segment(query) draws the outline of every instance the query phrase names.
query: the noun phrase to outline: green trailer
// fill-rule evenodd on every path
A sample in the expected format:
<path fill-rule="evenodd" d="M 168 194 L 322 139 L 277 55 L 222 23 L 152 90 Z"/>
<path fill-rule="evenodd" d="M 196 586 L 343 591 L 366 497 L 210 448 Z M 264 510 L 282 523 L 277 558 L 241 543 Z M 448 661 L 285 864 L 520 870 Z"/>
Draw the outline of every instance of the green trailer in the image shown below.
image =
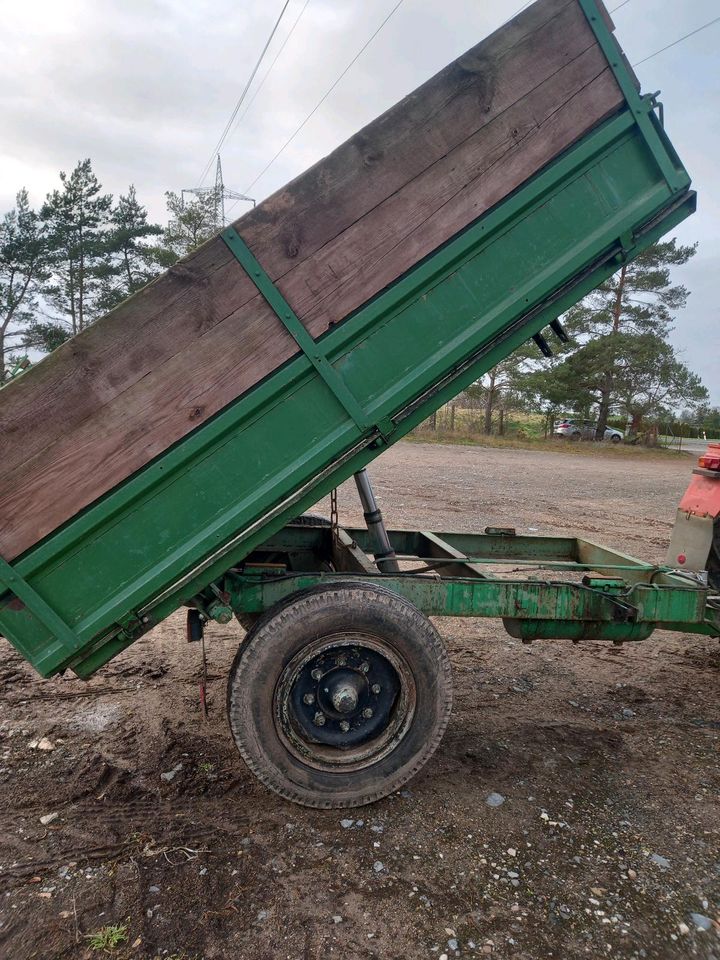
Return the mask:
<path fill-rule="evenodd" d="M 690 179 L 658 120 L 656 95 L 641 95 L 595 0 L 578 0 L 624 96 L 622 107 L 524 184 L 318 339 L 311 336 L 237 231 L 229 227 L 222 236 L 229 249 L 298 345 L 297 354 L 252 389 L 19 556 L 0 563 L 0 631 L 45 678 L 69 669 L 85 679 L 174 611 L 188 607 L 188 640 L 200 639 L 207 621 L 229 622 L 235 615 L 247 629 L 229 679 L 228 708 L 231 729 L 247 765 L 269 786 L 299 803 L 332 808 L 370 802 L 401 786 L 427 761 L 442 737 L 452 704 L 448 658 L 429 616 L 500 617 L 511 635 L 525 642 L 543 638 L 621 642 L 645 639 L 657 628 L 720 635 L 717 591 L 703 574 L 647 565 L 580 539 L 516 536 L 512 530 L 489 530 L 483 535 L 385 530 L 364 467 L 531 336 L 536 337 L 579 299 L 694 211 Z M 303 512 L 355 474 L 367 521 L 366 529 L 344 530 L 336 521 L 303 517 Z M 497 571 L 520 563 L 537 571 L 520 579 Z"/>

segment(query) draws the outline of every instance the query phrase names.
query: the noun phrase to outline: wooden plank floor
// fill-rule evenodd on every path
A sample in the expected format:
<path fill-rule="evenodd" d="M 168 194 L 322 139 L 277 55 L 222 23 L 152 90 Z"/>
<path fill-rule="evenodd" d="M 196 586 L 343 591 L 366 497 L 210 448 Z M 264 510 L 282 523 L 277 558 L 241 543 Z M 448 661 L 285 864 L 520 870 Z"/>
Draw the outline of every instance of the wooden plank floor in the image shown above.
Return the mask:
<path fill-rule="evenodd" d="M 540 0 L 437 75 L 320 162 L 234 224 L 314 336 L 322 334 L 507 195 L 622 104 L 621 94 L 576 0 Z M 3 390 L 0 402 L 0 555 L 12 559 L 217 412 L 293 355 L 297 347 L 221 241 L 215 238 Z"/>

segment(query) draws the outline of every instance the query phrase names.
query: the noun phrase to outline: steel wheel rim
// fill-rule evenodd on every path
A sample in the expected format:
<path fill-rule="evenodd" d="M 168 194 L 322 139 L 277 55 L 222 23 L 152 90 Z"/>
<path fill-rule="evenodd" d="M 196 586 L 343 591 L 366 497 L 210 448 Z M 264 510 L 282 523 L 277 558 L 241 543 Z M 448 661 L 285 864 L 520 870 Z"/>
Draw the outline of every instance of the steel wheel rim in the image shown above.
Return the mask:
<path fill-rule="evenodd" d="M 404 658 L 382 638 L 369 634 L 356 632 L 327 635 L 309 644 L 285 665 L 275 689 L 273 699 L 273 716 L 278 736 L 289 751 L 306 765 L 329 772 L 349 772 L 376 764 L 395 749 L 410 729 L 415 709 L 416 688 L 412 671 Z M 385 679 L 392 675 L 397 679 L 397 691 L 389 707 L 376 713 L 374 708 L 383 703 Z M 307 690 L 308 675 L 314 670 L 321 670 L 321 677 L 313 677 L 315 690 Z M 342 688 L 355 686 L 356 704 Z M 318 713 L 326 718 L 321 726 L 313 720 Z M 311 691 L 315 700 L 309 704 L 303 699 Z M 350 725 L 347 731 L 339 729 L 343 720 Z M 372 718 L 363 714 L 368 708 L 373 709 Z M 372 736 L 364 736 L 362 730 L 369 727 Z M 369 670 L 357 669 L 360 664 L 368 664 Z M 359 677 L 350 679 L 347 675 L 356 673 Z M 381 688 L 377 694 L 372 689 L 377 686 Z M 344 746 L 332 741 L 343 741 Z"/>

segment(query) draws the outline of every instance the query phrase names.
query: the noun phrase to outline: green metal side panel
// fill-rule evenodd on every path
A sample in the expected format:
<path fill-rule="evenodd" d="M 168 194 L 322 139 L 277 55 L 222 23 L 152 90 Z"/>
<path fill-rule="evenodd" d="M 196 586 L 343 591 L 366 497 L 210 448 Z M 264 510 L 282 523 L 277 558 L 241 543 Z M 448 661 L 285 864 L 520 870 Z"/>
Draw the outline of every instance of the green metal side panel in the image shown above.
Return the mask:
<path fill-rule="evenodd" d="M 69 666 L 85 676 L 221 574 L 296 515 L 383 450 L 639 252 L 694 210 L 688 177 L 646 103 L 641 126 L 630 107 L 596 129 L 554 163 L 322 338 L 323 352 L 360 406 L 364 422 L 375 425 L 362 430 L 305 354 L 298 355 L 269 378 L 14 562 L 13 569 L 69 629 L 60 637 L 14 592 L 0 568 L 0 629 L 43 676 Z"/>

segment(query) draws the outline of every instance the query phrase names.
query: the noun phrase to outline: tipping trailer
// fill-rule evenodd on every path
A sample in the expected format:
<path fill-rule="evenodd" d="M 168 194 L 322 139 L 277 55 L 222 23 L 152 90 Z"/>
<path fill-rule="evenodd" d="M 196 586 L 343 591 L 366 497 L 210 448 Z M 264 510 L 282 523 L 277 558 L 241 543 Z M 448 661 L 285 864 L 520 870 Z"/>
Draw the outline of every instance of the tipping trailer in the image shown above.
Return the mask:
<path fill-rule="evenodd" d="M 207 623 L 239 619 L 248 629 L 229 676 L 228 716 L 240 753 L 256 775 L 279 794 L 312 807 L 350 806 L 375 800 L 406 782 L 429 758 L 442 738 L 452 703 L 448 657 L 429 615 L 498 617 L 514 638 L 625 641 L 646 639 L 656 628 L 720 635 L 715 527 L 705 501 L 682 509 L 668 566 L 646 564 L 579 538 L 518 536 L 510 529 L 487 528 L 484 534 L 386 530 L 364 468 L 387 448 L 530 337 L 546 345 L 541 332 L 573 304 L 695 210 L 689 177 L 661 126 L 655 94 L 641 95 L 599 0 L 541 0 L 408 100 L 406 115 L 391 112 L 350 143 L 362 155 L 360 193 L 389 180 L 388 160 L 377 147 L 377 131 L 420 114 L 426 101 L 460 75 L 470 96 L 454 120 L 464 122 L 491 105 L 516 75 L 507 59 L 522 53 L 531 76 L 551 54 L 564 57 L 563 17 L 571 17 L 582 49 L 566 57 L 562 84 L 582 83 L 570 104 L 589 86 L 580 71 L 594 62 L 593 97 L 575 117 L 587 121 L 581 135 L 535 122 L 540 140 L 510 124 L 480 178 L 480 193 L 502 165 L 524 171 L 504 194 L 461 196 L 448 235 L 426 252 L 417 237 L 393 245 L 413 262 L 372 287 L 372 277 L 386 269 L 389 253 L 363 274 L 363 300 L 343 300 L 351 280 L 338 286 L 346 312 L 319 328 L 287 279 L 275 279 L 263 260 L 262 230 L 296 202 L 301 180 L 227 229 L 198 255 L 130 301 L 118 314 L 167 299 L 169 316 L 184 285 L 200 291 L 197 324 L 204 335 L 213 320 L 211 307 L 233 284 L 251 285 L 266 343 L 293 344 L 246 390 L 236 388 L 244 373 L 239 362 L 212 388 L 220 409 L 198 403 L 158 450 L 155 407 L 130 401 L 155 375 L 143 367 L 141 385 L 122 383 L 112 345 L 122 324 L 111 315 L 5 386 L 0 397 L 0 631 L 45 678 L 69 669 L 85 679 L 179 607 L 188 607 L 188 640 L 199 640 Z M 351 530 L 301 513 L 355 474 L 368 527 Z M 43 439 L 50 428 L 42 403 L 60 405 L 66 393 L 84 410 L 50 431 L 54 460 L 46 467 Z M 451 152 L 437 131 L 455 99 L 445 98 L 422 120 L 425 148 Z M 320 199 L 332 191 L 347 153 L 340 148 L 311 177 Z M 284 250 L 292 259 L 302 247 L 313 203 L 301 219 L 282 226 Z M 437 158 L 424 173 L 423 196 L 438 193 L 457 172 Z M 140 331 L 133 363 L 141 365 L 160 355 L 154 325 Z M 181 374 L 208 379 L 203 363 L 215 341 L 208 333 Z M 710 458 L 701 479 L 720 490 L 720 469 Z M 120 457 L 107 446 L 132 416 Z M 497 569 L 520 564 L 534 576 L 502 576 Z M 530 27 L 545 30 L 543 44 L 525 42 Z M 302 285 L 313 293 L 318 271 Z"/>

